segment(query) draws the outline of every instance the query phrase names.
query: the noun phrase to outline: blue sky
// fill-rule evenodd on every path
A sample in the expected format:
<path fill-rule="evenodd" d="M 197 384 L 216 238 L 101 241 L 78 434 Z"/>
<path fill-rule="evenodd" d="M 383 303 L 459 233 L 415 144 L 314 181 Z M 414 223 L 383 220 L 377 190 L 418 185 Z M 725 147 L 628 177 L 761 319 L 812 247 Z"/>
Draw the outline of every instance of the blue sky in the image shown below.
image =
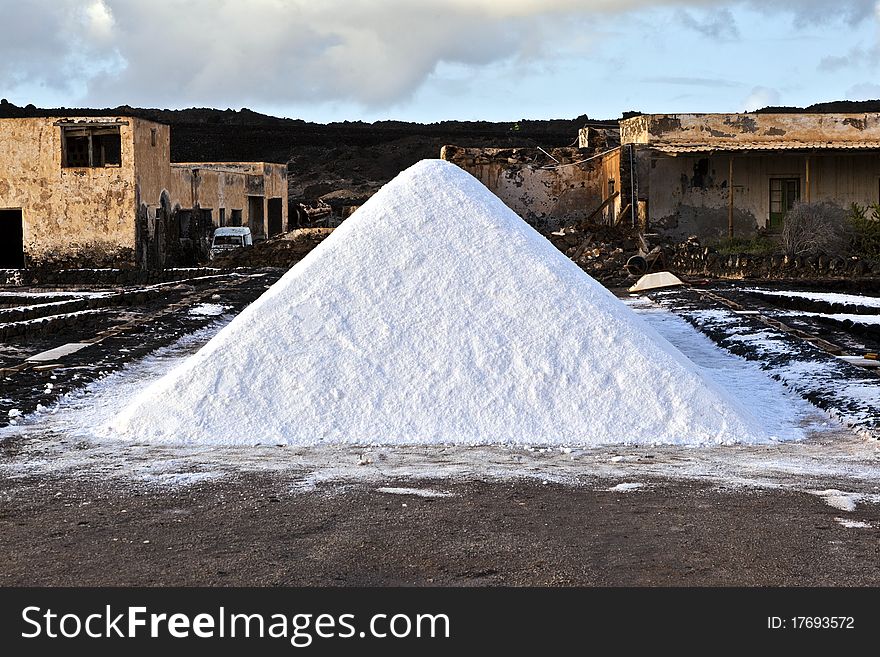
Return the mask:
<path fill-rule="evenodd" d="M 595 118 L 615 118 L 628 109 L 649 112 L 723 112 L 748 110 L 770 104 L 803 105 L 832 100 L 880 98 L 880 15 L 876 0 L 799 1 L 625 0 L 185 0 L 0 0 L 6 36 L 0 46 L 0 95 L 17 104 L 55 106 L 246 107 L 268 113 L 316 121 L 397 119 L 429 122 L 447 119 L 512 121 L 521 118 L 567 118 L 586 113 Z"/>

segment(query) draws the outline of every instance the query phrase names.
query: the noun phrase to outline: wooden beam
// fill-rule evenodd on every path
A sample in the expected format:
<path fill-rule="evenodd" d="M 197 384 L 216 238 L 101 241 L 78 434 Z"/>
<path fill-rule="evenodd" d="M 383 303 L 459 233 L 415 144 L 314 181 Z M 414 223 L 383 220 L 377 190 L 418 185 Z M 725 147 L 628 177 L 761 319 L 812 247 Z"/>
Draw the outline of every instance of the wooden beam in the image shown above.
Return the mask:
<path fill-rule="evenodd" d="M 734 236 L 734 186 L 733 182 L 734 170 L 734 158 L 731 154 L 729 157 L 729 165 L 728 188 L 729 195 L 728 206 L 728 237 L 731 238 Z"/>
<path fill-rule="evenodd" d="M 811 202 L 811 158 L 807 154 L 805 164 L 805 176 L 806 198 L 806 202 L 809 203 Z"/>
<path fill-rule="evenodd" d="M 614 193 L 604 200 L 602 204 L 595 210 L 584 220 L 579 223 L 583 226 L 590 224 L 596 217 L 599 214 L 608 207 L 608 205 L 614 201 L 619 195 L 619 191 L 615 191 Z"/>

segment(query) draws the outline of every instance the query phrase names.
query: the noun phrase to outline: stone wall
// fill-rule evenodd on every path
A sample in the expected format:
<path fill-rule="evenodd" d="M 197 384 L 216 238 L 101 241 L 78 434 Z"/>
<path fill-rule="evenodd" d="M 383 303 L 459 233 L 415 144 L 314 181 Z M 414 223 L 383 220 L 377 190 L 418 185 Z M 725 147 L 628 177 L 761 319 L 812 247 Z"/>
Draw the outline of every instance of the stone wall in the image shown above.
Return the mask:
<path fill-rule="evenodd" d="M 666 254 L 668 268 L 677 273 L 694 276 L 707 276 L 723 278 L 803 279 L 871 277 L 880 276 L 880 260 L 857 258 L 832 257 L 823 255 L 811 256 L 788 256 L 780 254 L 764 255 L 736 254 L 722 254 L 709 247 L 705 247 L 695 240 L 689 240 L 670 249 Z"/>

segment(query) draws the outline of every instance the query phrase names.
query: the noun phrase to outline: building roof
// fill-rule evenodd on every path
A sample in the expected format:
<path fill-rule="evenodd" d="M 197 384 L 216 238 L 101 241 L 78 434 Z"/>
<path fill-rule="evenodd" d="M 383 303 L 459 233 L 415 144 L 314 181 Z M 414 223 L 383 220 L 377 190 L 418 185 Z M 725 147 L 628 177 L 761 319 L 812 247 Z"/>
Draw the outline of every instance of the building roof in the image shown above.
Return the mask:
<path fill-rule="evenodd" d="M 704 153 L 723 152 L 756 152 L 799 151 L 828 150 L 841 151 L 855 151 L 880 150 L 880 141 L 799 141 L 794 141 L 705 143 L 683 144 L 656 143 L 648 145 L 651 149 L 672 156 Z"/>

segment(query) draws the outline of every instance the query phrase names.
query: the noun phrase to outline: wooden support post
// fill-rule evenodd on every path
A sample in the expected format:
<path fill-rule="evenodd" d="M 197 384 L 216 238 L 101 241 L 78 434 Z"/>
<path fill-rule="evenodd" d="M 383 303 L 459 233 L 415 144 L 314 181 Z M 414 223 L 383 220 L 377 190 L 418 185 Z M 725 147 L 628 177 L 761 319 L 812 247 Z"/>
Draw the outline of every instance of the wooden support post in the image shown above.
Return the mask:
<path fill-rule="evenodd" d="M 811 202 L 811 159 L 809 155 L 806 157 L 805 172 L 805 182 L 806 192 L 805 196 L 807 204 Z"/>
<path fill-rule="evenodd" d="M 729 195 L 728 206 L 728 237 L 731 238 L 734 236 L 734 187 L 733 183 L 734 167 L 734 158 L 731 154 L 729 158 L 729 165 L 728 188 Z"/>

